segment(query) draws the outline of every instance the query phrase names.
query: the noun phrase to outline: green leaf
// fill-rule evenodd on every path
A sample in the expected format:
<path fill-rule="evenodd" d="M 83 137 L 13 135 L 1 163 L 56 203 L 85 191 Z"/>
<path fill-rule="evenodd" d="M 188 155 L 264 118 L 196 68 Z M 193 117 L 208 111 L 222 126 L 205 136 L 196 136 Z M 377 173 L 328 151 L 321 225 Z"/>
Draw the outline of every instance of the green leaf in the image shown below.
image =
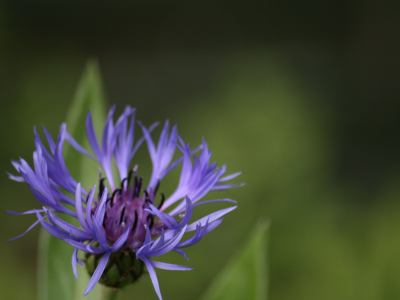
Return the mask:
<path fill-rule="evenodd" d="M 236 255 L 235 257 L 226 267 L 211 285 L 201 299 L 202 300 L 241 300 L 245 299 L 258 300 L 267 300 L 267 294 L 268 283 L 267 272 L 267 240 L 268 236 L 269 222 L 264 221 L 259 223 L 254 231 L 252 236 L 246 244 L 245 248 Z"/>
<path fill-rule="evenodd" d="M 50 235 L 42 228 L 40 234 L 38 256 L 38 291 L 40 300 L 62 300 L 83 299 L 84 291 L 89 280 L 89 276 L 84 268 L 78 265 L 78 281 L 76 281 L 72 271 L 71 259 L 74 248 L 65 242 Z M 104 95 L 102 87 L 100 73 L 97 62 L 93 61 L 89 61 L 79 84 L 66 119 L 67 123 L 67 129 L 76 140 L 85 148 L 89 149 L 85 133 L 85 121 L 88 110 L 91 110 L 95 129 L 98 134 L 104 125 L 106 116 Z M 98 182 L 98 164 L 80 154 L 68 145 L 64 151 L 64 155 L 66 163 L 73 177 L 85 187 L 92 186 Z M 97 285 L 90 294 L 85 297 L 85 300 L 93 300 L 99 298 L 99 293 Z M 66 216 L 60 216 L 66 221 L 77 224 L 76 219 L 68 215 Z"/>

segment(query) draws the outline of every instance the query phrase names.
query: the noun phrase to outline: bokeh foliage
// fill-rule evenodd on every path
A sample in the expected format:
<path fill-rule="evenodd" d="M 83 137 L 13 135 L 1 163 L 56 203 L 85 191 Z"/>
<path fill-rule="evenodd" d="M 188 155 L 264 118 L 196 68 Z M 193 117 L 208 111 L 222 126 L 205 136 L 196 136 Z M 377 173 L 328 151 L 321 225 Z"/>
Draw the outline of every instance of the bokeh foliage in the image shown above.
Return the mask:
<path fill-rule="evenodd" d="M 366 299 L 399 299 L 400 257 L 400 229 L 398 131 L 398 84 L 396 76 L 399 64 L 397 37 L 399 27 L 391 7 L 376 12 L 374 6 L 357 1 L 327 1 L 324 5 L 302 0 L 292 7 L 288 3 L 265 4 L 270 14 L 265 14 L 255 0 L 242 15 L 244 4 L 235 7 L 237 19 L 228 12 L 219 16 L 208 9 L 207 18 L 213 20 L 200 31 L 203 11 L 192 7 L 188 10 L 151 14 L 151 8 L 142 7 L 134 12 L 142 17 L 134 18 L 125 12 L 137 27 L 121 26 L 114 22 L 122 15 L 110 12 L 110 19 L 96 30 L 96 13 L 85 26 L 85 13 L 79 14 L 70 32 L 66 18 L 57 18 L 56 5 L 31 11 L 32 0 L 17 8 L 9 3 L 1 5 L 0 44 L 1 127 L 0 170 L 12 171 L 9 159 L 26 158 L 30 163 L 34 148 L 32 127 L 44 123 L 54 137 L 63 121 L 87 58 L 93 54 L 98 57 L 104 74 L 106 91 L 110 104 L 115 102 L 119 113 L 127 103 L 138 108 L 137 117 L 147 125 L 168 118 L 176 124 L 184 140 L 196 145 L 205 137 L 218 164 L 227 163 L 229 172 L 243 171 L 240 181 L 247 183 L 244 187 L 230 191 L 228 195 L 239 202 L 239 208 L 226 217 L 221 227 L 189 251 L 189 265 L 194 268 L 190 275 L 177 272 L 158 271 L 164 299 L 192 299 L 203 292 L 247 239 L 258 220 L 265 215 L 271 219 L 269 247 L 269 300 Z M 36 228 L 22 239 L 1 246 L 0 288 L 5 299 L 36 299 L 36 253 L 38 232 Z M 4 174 L 0 184 L 2 192 L 2 210 L 26 211 L 37 206 L 27 187 L 9 180 Z M 21 233 L 34 221 L 34 217 L 12 216 L 3 213 L 0 223 L 4 229 L 0 234 L 3 241 Z M 127 289 L 123 299 L 156 299 L 149 279 L 145 278 Z M 144 170 L 148 164 L 146 152 L 142 151 L 137 156 Z M 165 261 L 183 263 L 180 257 L 171 255 Z M 208 208 L 199 207 L 198 215 L 206 213 Z M 40 26 L 30 26 L 42 16 Z"/>

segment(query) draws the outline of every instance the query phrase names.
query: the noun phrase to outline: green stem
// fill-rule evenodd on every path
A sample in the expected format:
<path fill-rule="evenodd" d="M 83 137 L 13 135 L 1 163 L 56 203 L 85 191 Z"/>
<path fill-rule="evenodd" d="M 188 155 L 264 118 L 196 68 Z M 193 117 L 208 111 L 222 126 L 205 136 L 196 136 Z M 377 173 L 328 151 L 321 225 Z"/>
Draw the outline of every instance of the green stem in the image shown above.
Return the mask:
<path fill-rule="evenodd" d="M 120 299 L 122 293 L 122 289 L 118 288 L 112 288 L 101 285 L 100 286 L 100 296 L 99 300 L 116 300 Z"/>

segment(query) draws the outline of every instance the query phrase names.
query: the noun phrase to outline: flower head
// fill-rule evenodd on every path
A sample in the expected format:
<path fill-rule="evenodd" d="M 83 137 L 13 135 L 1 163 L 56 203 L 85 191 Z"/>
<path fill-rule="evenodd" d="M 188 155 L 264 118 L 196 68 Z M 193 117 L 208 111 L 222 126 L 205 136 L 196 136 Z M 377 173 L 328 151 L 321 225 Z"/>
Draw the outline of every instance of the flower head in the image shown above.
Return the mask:
<path fill-rule="evenodd" d="M 128 106 L 114 124 L 113 118 L 115 107 L 111 108 L 103 131 L 101 145 L 96 138 L 90 110 L 86 120 L 86 133 L 93 155 L 79 145 L 67 131 L 66 124 L 62 124 L 56 142 L 51 136 L 44 126 L 43 128 L 48 144 L 48 149 L 43 143 L 36 129 L 35 134 L 34 168 L 32 169 L 25 160 L 11 162 L 21 176 L 9 175 L 11 179 L 27 183 L 36 199 L 42 204 L 42 208 L 22 213 L 23 214 L 35 214 L 38 219 L 27 231 L 39 223 L 52 235 L 63 240 L 75 248 L 72 255 L 72 269 L 77 279 L 77 262 L 86 266 L 91 277 L 85 292 L 86 296 L 99 281 L 107 286 L 122 287 L 137 280 L 141 275 L 145 264 L 157 294 L 162 299 L 156 274 L 154 268 L 187 271 L 189 267 L 160 262 L 149 259 L 174 251 L 188 259 L 183 249 L 194 245 L 222 222 L 222 216 L 236 208 L 235 206 L 214 212 L 198 220 L 191 221 L 194 206 L 216 202 L 236 202 L 229 199 L 221 199 L 199 202 L 209 191 L 225 189 L 239 186 L 225 182 L 241 174 L 237 173 L 223 177 L 226 171 L 226 167 L 217 168 L 216 163 L 210 163 L 211 154 L 204 139 L 201 146 L 191 149 L 178 135 L 177 126 L 171 128 L 166 120 L 156 147 L 151 135 L 152 130 L 157 124 L 147 128 L 139 122 L 143 136 L 135 142 L 134 138 L 135 120 L 135 110 Z M 66 140 L 76 150 L 98 162 L 101 168 L 98 185 L 86 190 L 70 175 L 63 156 L 63 145 Z M 136 150 L 146 141 L 153 167 L 151 178 L 145 188 L 146 180 L 138 175 L 139 170 L 138 165 L 130 166 Z M 167 197 L 159 191 L 161 181 L 168 173 L 181 164 L 180 180 L 175 191 Z M 58 217 L 59 213 L 71 215 L 79 221 L 80 227 L 71 224 Z M 113 160 L 118 168 L 119 179 L 113 178 L 112 167 Z M 85 251 L 85 261 L 78 259 L 78 251 Z M 184 240 L 184 234 L 191 231 L 196 231 L 190 238 Z M 173 162 L 174 155 L 177 148 L 181 153 L 180 157 Z M 119 268 L 112 269 L 118 262 Z"/>

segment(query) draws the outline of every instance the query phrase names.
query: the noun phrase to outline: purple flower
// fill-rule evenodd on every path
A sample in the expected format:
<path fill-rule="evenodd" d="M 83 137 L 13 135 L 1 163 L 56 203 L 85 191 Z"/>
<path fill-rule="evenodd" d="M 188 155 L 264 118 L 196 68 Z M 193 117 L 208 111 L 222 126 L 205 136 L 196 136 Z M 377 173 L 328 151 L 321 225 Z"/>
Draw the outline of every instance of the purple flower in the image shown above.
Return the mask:
<path fill-rule="evenodd" d="M 42 208 L 28 211 L 21 214 L 35 214 L 38 220 L 22 235 L 14 238 L 19 238 L 39 223 L 52 235 L 63 240 L 75 248 L 72 257 L 72 269 L 77 279 L 77 262 L 86 266 L 91 277 L 85 292 L 85 297 L 99 281 L 108 286 L 121 287 L 138 279 L 146 266 L 158 297 L 162 298 L 156 274 L 154 268 L 185 271 L 191 269 L 187 267 L 160 262 L 149 259 L 174 251 L 188 259 L 183 249 L 195 244 L 222 222 L 222 216 L 236 208 L 235 206 L 214 212 L 196 221 L 191 220 L 194 207 L 215 202 L 236 202 L 229 199 L 219 199 L 199 202 L 209 191 L 225 189 L 240 186 L 226 182 L 241 173 L 237 173 L 223 177 L 226 171 L 226 167 L 217 168 L 216 163 L 210 164 L 211 154 L 204 139 L 201 146 L 192 150 L 178 135 L 176 125 L 170 130 L 168 120 L 164 125 L 156 147 L 150 133 L 157 124 L 147 128 L 138 121 L 144 136 L 134 142 L 135 110 L 127 106 L 115 124 L 113 120 L 115 105 L 110 111 L 103 131 L 101 147 L 97 139 L 92 122 L 91 111 L 87 114 L 86 125 L 87 137 L 93 153 L 91 154 L 75 141 L 67 131 L 65 123 L 61 125 L 56 142 L 43 126 L 49 148 L 44 145 L 35 127 L 34 169 L 24 160 L 11 162 L 21 176 L 9 175 L 11 179 L 27 183 L 36 199 L 42 204 Z M 62 151 L 65 140 L 72 145 L 76 150 L 98 162 L 105 175 L 101 172 L 98 186 L 85 190 L 71 176 L 65 164 Z M 131 167 L 131 162 L 137 150 L 145 141 L 147 145 L 153 167 L 152 174 L 145 189 L 143 178 L 138 176 L 138 166 Z M 164 194 L 158 192 L 162 180 L 168 173 L 181 164 L 180 180 L 175 191 L 167 199 Z M 80 227 L 76 227 L 56 215 L 60 213 L 69 214 L 79 221 Z M 118 168 L 119 179 L 113 178 L 112 167 L 113 160 Z M 81 261 L 77 256 L 79 250 L 85 252 L 85 260 Z M 173 162 L 176 147 L 181 153 L 180 157 Z M 194 235 L 185 240 L 184 233 L 194 231 Z M 18 213 L 7 211 L 13 215 Z"/>

